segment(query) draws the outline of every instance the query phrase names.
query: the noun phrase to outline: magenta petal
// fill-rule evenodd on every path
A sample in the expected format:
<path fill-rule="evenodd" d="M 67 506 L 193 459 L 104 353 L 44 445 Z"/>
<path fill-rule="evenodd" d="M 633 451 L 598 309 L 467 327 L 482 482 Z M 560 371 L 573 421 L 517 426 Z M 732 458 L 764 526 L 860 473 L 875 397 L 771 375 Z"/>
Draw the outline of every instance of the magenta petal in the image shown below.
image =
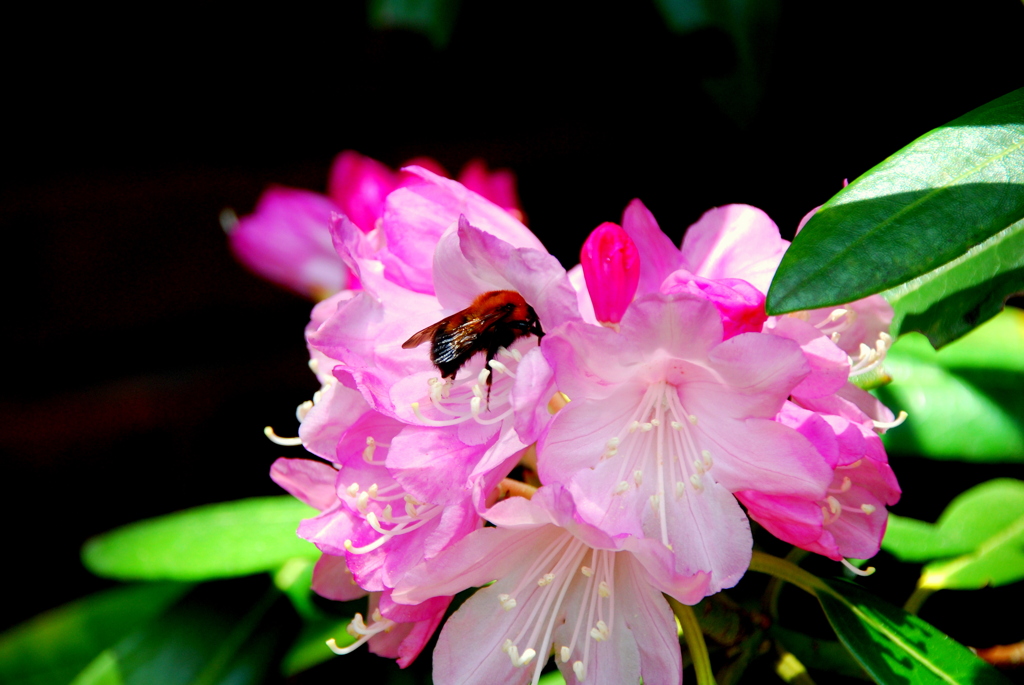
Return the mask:
<path fill-rule="evenodd" d="M 297 459 L 277 458 L 271 468 L 271 477 L 278 485 L 303 502 L 321 511 L 326 510 L 337 504 L 338 500 L 335 490 L 335 481 L 338 473 L 336 469 L 326 464 L 308 459 Z"/>
<path fill-rule="evenodd" d="M 618 323 L 636 293 L 640 275 L 640 262 L 637 247 L 621 227 L 611 222 L 605 222 L 596 228 L 586 240 L 581 251 L 580 260 L 586 280 L 587 286 L 598 320 L 603 323 Z"/>
<path fill-rule="evenodd" d="M 420 653 L 434 633 L 444 616 L 446 610 L 451 601 L 451 597 L 438 597 L 414 606 L 396 604 L 391 599 L 389 590 L 380 595 L 377 607 L 384 618 L 397 623 L 391 630 L 379 633 L 369 640 L 369 648 L 372 653 L 390 658 L 396 658 L 398 666 L 405 669 Z"/>
<path fill-rule="evenodd" d="M 774 326 L 766 330 L 774 335 L 792 340 L 798 343 L 810 367 L 810 374 L 801 381 L 792 391 L 793 395 L 811 398 L 833 394 L 846 385 L 850 370 L 849 357 L 815 326 L 793 317 L 784 316 L 776 318 Z"/>
<path fill-rule="evenodd" d="M 637 297 L 658 292 L 662 282 L 671 272 L 681 267 L 681 258 L 679 250 L 661 230 L 652 214 L 639 199 L 635 199 L 627 206 L 622 219 L 622 227 L 636 245 L 639 254 L 641 271 L 637 293 Z"/>
<path fill-rule="evenodd" d="M 489 200 L 511 214 L 516 219 L 525 223 L 525 217 L 523 213 L 516 186 L 516 178 L 513 172 L 507 169 L 498 169 L 490 171 L 484 161 L 478 158 L 468 161 L 459 174 L 458 181 L 470 190 Z"/>
<path fill-rule="evenodd" d="M 374 229 L 377 221 L 383 215 L 384 201 L 388 194 L 397 187 L 398 179 L 397 174 L 386 166 L 377 161 L 349 149 L 340 153 L 333 162 L 328 181 L 328 192 L 332 199 L 337 202 L 343 212 L 365 233 Z"/>
<path fill-rule="evenodd" d="M 684 270 L 677 270 L 668 276 L 661 286 L 661 291 L 666 294 L 683 293 L 687 292 L 698 295 L 712 302 L 721 314 L 723 329 L 723 340 L 745 332 L 760 332 L 767 317 L 764 306 L 765 296 L 750 284 L 740 279 L 723 279 L 713 280 L 697 277 Z"/>

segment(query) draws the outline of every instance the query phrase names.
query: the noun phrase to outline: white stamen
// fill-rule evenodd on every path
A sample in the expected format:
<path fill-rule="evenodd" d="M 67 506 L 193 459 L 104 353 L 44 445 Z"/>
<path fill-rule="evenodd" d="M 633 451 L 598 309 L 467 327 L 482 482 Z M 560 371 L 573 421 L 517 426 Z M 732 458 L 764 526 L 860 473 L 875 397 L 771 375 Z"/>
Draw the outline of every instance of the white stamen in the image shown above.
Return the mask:
<path fill-rule="evenodd" d="M 579 681 L 581 682 L 585 681 L 586 671 L 585 665 L 582 661 L 578 660 L 573 663 L 573 671 Z"/>
<path fill-rule="evenodd" d="M 680 430 L 683 428 L 683 424 L 677 421 L 673 420 L 670 424 L 672 428 L 676 430 Z"/>
<path fill-rule="evenodd" d="M 357 509 L 361 512 L 365 512 L 368 506 L 369 500 L 369 494 L 367 491 L 363 491 L 358 494 L 356 499 L 356 503 Z"/>
<path fill-rule="evenodd" d="M 393 514 L 392 505 L 388 504 L 382 511 L 382 517 L 386 522 L 390 523 L 394 522 L 392 520 Z"/>
<path fill-rule="evenodd" d="M 651 430 L 655 426 L 650 422 L 645 422 L 640 425 L 640 428 L 641 432 L 647 432 Z"/>
<path fill-rule="evenodd" d="M 511 610 L 517 606 L 517 601 L 508 594 L 504 593 L 498 596 L 499 601 L 501 605 L 505 611 Z"/>
<path fill-rule="evenodd" d="M 675 493 L 677 498 L 682 498 L 685 494 L 685 483 L 681 481 L 677 481 L 675 487 Z"/>
<path fill-rule="evenodd" d="M 571 653 L 567 645 L 560 648 L 560 657 L 562 662 L 564 663 L 568 662 L 569 658 L 571 657 Z"/>
<path fill-rule="evenodd" d="M 660 500 L 659 496 L 657 494 L 649 496 L 649 502 L 652 509 L 655 513 L 659 513 L 659 508 Z"/>
<path fill-rule="evenodd" d="M 360 492 L 359 484 L 354 481 L 346 490 L 349 495 L 354 497 Z"/>
<path fill-rule="evenodd" d="M 277 435 L 271 426 L 266 426 L 264 429 L 264 435 L 274 443 L 281 446 L 302 446 L 302 439 L 298 437 L 292 438 L 284 438 Z"/>
<path fill-rule="evenodd" d="M 591 629 L 590 636 L 597 642 L 606 641 L 610 636 L 610 631 L 605 621 L 599 620 L 597 623 L 595 628 Z"/>
<path fill-rule="evenodd" d="M 611 593 L 610 589 L 607 582 L 602 580 L 598 585 L 598 593 L 600 597 L 605 598 L 610 597 Z"/>
<path fill-rule="evenodd" d="M 580 566 L 580 572 L 586 577 L 592 577 L 593 573 L 593 569 L 587 566 Z"/>
<path fill-rule="evenodd" d="M 494 371 L 508 376 L 511 378 L 516 378 L 516 374 L 509 370 L 507 366 L 501 362 L 496 359 L 491 359 L 489 365 Z"/>
<path fill-rule="evenodd" d="M 537 581 L 537 585 L 542 587 L 547 585 L 554 581 L 555 575 L 549 572 L 545 574 Z"/>
<path fill-rule="evenodd" d="M 314 374 L 318 372 L 319 363 L 316 358 L 311 358 L 308 362 L 308 366 Z"/>
<path fill-rule="evenodd" d="M 701 454 L 703 459 L 703 466 L 706 471 L 710 470 L 713 465 L 713 460 L 710 451 L 706 450 L 701 450 Z"/>
<path fill-rule="evenodd" d="M 699 492 L 703 491 L 704 487 L 700 476 L 696 474 L 692 474 L 689 479 L 694 489 Z"/>
<path fill-rule="evenodd" d="M 860 576 L 870 576 L 877 570 L 873 567 L 869 567 L 866 569 L 859 569 L 844 558 L 840 560 L 843 565 L 854 574 Z"/>
<path fill-rule="evenodd" d="M 876 511 L 876 506 L 866 503 L 865 503 L 860 506 L 861 511 L 866 514 L 869 515 Z"/>
<path fill-rule="evenodd" d="M 624 493 L 629 490 L 629 486 L 628 482 L 624 481 L 620 481 L 615 488 L 612 495 L 620 495 Z"/>
<path fill-rule="evenodd" d="M 895 420 L 890 422 L 873 421 L 874 427 L 880 429 L 889 429 L 901 425 L 908 417 L 907 412 L 901 410 Z"/>
<path fill-rule="evenodd" d="M 300 423 L 304 420 L 310 410 L 313 408 L 314 404 L 312 401 L 307 400 L 299 405 L 296 410 L 296 416 Z"/>
<path fill-rule="evenodd" d="M 639 488 L 642 484 L 643 478 L 643 474 L 642 470 L 635 470 L 633 474 L 633 478 L 635 485 Z"/>
<path fill-rule="evenodd" d="M 696 415 L 691 414 L 687 416 L 688 421 L 693 425 L 696 426 L 698 422 L 698 419 Z"/>

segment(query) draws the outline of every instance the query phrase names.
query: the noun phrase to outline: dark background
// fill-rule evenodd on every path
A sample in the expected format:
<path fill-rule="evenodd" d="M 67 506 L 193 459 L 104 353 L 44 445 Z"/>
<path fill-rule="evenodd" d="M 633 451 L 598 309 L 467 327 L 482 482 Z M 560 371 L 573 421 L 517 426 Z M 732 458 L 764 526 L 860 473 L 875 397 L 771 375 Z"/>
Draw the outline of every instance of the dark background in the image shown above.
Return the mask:
<path fill-rule="evenodd" d="M 394 166 L 415 155 L 431 155 L 454 173 L 472 156 L 515 170 L 529 224 L 568 268 L 575 263 L 583 237 L 601 221 L 617 221 L 630 198 L 641 197 L 674 240 L 709 207 L 738 201 L 762 207 L 789 236 L 804 213 L 917 136 L 1022 85 L 1024 8 L 1017 0 L 972 2 L 951 13 L 930 2 L 782 2 L 772 49 L 759 54 L 763 95 L 745 116 L 711 98 L 703 82 L 733 73 L 738 56 L 726 33 L 712 28 L 685 35 L 671 33 L 652 3 L 639 0 L 599 14 L 594 5 L 507 4 L 465 0 L 448 49 L 438 50 L 416 32 L 370 30 L 361 3 L 339 3 L 326 14 L 285 10 L 262 16 L 249 6 L 230 17 L 183 10 L 157 18 L 123 18 L 82 10 L 80 15 L 39 15 L 7 27 L 0 222 L 4 244 L 4 367 L 0 400 L 5 570 L 18 590 L 4 598 L 0 629 L 106 585 L 82 569 L 77 554 L 84 539 L 123 523 L 195 505 L 279 492 L 266 475 L 274 457 L 301 451 L 274 446 L 262 436 L 263 425 L 294 435 L 294 408 L 316 390 L 301 335 L 311 304 L 257 279 L 233 261 L 217 219 L 224 207 L 246 214 L 269 183 L 323 190 L 332 156 L 351 148 Z M 902 460 L 894 465 L 907 494 L 896 511 L 926 518 L 974 482 L 1021 470 Z"/>

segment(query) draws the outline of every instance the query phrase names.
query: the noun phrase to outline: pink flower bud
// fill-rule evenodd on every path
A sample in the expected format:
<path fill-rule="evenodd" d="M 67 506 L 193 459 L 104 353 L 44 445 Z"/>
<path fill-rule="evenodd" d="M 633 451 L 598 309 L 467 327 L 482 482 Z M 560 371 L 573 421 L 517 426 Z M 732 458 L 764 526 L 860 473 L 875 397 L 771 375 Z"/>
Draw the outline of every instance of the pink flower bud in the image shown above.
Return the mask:
<path fill-rule="evenodd" d="M 619 323 L 637 291 L 640 273 L 640 261 L 639 252 L 634 242 L 619 225 L 606 221 L 596 228 L 587 239 L 582 249 L 580 258 L 587 286 L 598 321 L 605 323 Z"/>

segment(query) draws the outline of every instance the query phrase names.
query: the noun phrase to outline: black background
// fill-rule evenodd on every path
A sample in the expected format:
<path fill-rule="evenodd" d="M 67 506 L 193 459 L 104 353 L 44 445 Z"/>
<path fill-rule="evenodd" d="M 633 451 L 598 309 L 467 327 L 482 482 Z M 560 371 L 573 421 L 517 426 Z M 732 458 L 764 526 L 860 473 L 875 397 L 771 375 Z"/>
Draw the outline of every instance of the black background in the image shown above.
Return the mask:
<path fill-rule="evenodd" d="M 205 503 L 279 492 L 266 475 L 274 457 L 300 455 L 264 440 L 263 425 L 294 435 L 294 407 L 316 391 L 301 335 L 311 304 L 257 279 L 233 261 L 217 218 L 225 206 L 246 214 L 270 182 L 322 190 L 333 155 L 353 148 L 395 167 L 410 157 L 430 154 L 454 173 L 472 156 L 515 170 L 529 224 L 568 268 L 575 263 L 583 237 L 601 221 L 617 221 L 630 198 L 641 197 L 673 239 L 711 206 L 741 201 L 763 208 L 789 237 L 802 215 L 913 138 L 1022 85 L 1024 9 L 1016 0 L 973 2 L 949 12 L 930 2 L 783 2 L 763 95 L 752 120 L 739 127 L 701 87 L 702 79 L 729 74 L 737 59 L 726 35 L 715 30 L 673 35 L 649 1 L 599 11 L 594 4 L 497 3 L 465 0 L 449 47 L 441 52 L 414 32 L 370 30 L 361 3 L 339 3 L 324 12 L 241 8 L 232 16 L 185 8 L 144 16 L 41 13 L 7 25 L 0 226 L 3 230 L 3 378 L 0 411 L 6 589 L 0 629 L 108 584 L 82 570 L 77 552 L 85 538 L 133 520 Z M 970 484 L 1020 469 L 901 460 L 894 465 L 907 494 L 895 511 L 927 518 Z M 972 625 L 992 624 L 1002 610 L 997 601 L 973 605 Z M 1017 635 L 991 635 L 992 641 L 1020 640 Z"/>

